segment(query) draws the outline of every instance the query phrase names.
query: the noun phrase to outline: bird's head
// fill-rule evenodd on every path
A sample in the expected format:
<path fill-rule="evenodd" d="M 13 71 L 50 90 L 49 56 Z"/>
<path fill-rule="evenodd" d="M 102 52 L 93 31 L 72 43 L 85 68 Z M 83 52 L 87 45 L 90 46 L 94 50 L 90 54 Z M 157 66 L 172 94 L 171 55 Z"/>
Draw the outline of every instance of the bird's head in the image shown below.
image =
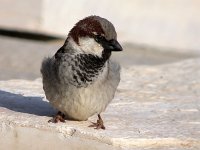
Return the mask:
<path fill-rule="evenodd" d="M 78 22 L 71 30 L 65 43 L 67 45 L 69 45 L 78 52 L 89 54 L 97 55 L 98 56 L 107 59 L 110 57 L 112 51 L 122 51 L 122 46 L 118 43 L 117 39 L 117 35 L 114 27 L 113 24 L 106 19 L 98 16 L 89 16 Z"/>

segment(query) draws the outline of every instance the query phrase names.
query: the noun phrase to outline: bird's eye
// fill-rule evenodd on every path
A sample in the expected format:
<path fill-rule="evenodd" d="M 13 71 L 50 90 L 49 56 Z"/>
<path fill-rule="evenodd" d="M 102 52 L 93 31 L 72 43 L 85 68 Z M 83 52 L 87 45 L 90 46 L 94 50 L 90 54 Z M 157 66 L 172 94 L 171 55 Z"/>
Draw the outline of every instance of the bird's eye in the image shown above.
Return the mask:
<path fill-rule="evenodd" d="M 96 41 L 99 42 L 106 40 L 104 36 L 100 35 L 96 35 L 95 38 Z"/>

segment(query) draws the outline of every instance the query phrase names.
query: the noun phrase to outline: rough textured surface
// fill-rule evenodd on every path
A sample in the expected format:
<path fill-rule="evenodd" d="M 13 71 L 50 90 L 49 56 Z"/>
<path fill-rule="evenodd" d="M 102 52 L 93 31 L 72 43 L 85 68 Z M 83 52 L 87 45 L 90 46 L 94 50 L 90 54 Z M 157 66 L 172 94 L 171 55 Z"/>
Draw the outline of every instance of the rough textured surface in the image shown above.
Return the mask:
<path fill-rule="evenodd" d="M 18 80 L 0 81 L 0 150 L 7 146 L 7 149 L 28 149 L 26 147 L 46 149 L 44 148 L 52 149 L 56 148 L 63 149 L 69 148 L 74 149 L 86 149 L 90 148 L 103 149 L 153 149 L 157 150 L 172 149 L 189 149 L 196 150 L 200 149 L 200 68 L 200 59 L 194 59 L 172 64 L 151 67 L 149 66 L 133 66 L 126 69 L 122 69 L 122 80 L 117 91 L 115 98 L 102 116 L 104 119 L 106 130 L 96 130 L 87 127 L 91 121 L 96 121 L 96 116 L 90 118 L 89 121 L 80 122 L 74 121 L 67 121 L 64 123 L 53 124 L 47 122 L 55 112 L 45 99 L 44 96 L 40 79 L 33 81 Z"/>

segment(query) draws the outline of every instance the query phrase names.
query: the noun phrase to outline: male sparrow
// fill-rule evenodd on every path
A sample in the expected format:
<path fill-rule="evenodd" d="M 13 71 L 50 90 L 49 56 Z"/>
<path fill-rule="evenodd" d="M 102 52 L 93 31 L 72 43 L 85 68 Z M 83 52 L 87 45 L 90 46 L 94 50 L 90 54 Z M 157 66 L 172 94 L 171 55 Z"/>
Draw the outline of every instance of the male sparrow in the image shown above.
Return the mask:
<path fill-rule="evenodd" d="M 87 119 L 94 114 L 98 114 L 98 118 L 97 123 L 93 123 L 90 127 L 96 127 L 96 129 L 105 129 L 100 113 L 105 110 L 108 104 L 110 103 L 114 96 L 115 92 L 120 80 L 120 66 L 116 63 L 110 60 L 111 52 L 114 51 L 122 51 L 122 48 L 117 41 L 117 35 L 114 26 L 107 19 L 96 16 L 89 16 L 78 22 L 70 31 L 64 44 L 56 53 L 52 58 L 45 58 L 42 63 L 41 70 L 43 81 L 43 87 L 46 97 L 52 105 L 55 108 L 59 111 L 56 116 L 49 121 L 55 123 L 59 121 L 64 122 L 64 118 L 82 121 Z"/>

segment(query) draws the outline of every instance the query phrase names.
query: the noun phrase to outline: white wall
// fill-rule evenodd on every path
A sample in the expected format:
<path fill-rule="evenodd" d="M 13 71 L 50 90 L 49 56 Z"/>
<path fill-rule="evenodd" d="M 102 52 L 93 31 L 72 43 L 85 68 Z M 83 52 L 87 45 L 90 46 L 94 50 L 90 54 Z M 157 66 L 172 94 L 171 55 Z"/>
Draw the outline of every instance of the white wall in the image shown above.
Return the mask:
<path fill-rule="evenodd" d="M 20 0 L 16 1 L 12 0 L 0 0 L 3 5 L 0 5 L 0 26 L 12 28 L 20 28 L 25 30 L 29 30 L 62 36 L 66 36 L 68 32 L 76 22 L 86 16 L 94 14 L 99 15 L 108 19 L 115 25 L 118 33 L 119 40 L 127 42 L 131 42 L 139 44 L 143 44 L 160 47 L 180 49 L 183 50 L 200 50 L 200 0 L 125 0 L 100 0 L 102 1 L 94 0 L 55 0 L 57 1 L 49 0 L 28 0 Z M 15 8 L 16 12 L 10 13 L 14 10 L 9 9 L 2 11 L 2 8 L 11 7 Z M 25 15 L 21 13 L 23 11 Z"/>

